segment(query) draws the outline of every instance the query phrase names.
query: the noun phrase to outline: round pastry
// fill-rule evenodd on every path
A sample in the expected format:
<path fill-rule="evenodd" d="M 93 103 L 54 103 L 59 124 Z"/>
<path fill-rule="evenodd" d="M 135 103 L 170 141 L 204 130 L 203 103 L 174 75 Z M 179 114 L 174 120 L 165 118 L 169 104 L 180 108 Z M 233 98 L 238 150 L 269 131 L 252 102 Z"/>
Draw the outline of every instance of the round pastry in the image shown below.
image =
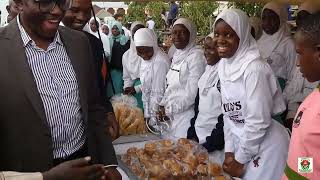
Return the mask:
<path fill-rule="evenodd" d="M 165 170 L 167 169 L 162 169 L 162 170 L 159 174 L 158 179 L 161 180 L 167 180 L 171 179 L 171 175 L 172 176 L 170 172 L 171 171 Z"/>
<path fill-rule="evenodd" d="M 190 140 L 189 140 L 185 138 L 181 138 L 179 139 L 177 144 L 180 145 L 190 144 Z"/>
<path fill-rule="evenodd" d="M 139 177 L 144 177 L 145 175 L 145 173 L 143 169 L 140 165 L 136 164 L 135 164 L 131 166 L 130 167 L 133 173 Z"/>
<path fill-rule="evenodd" d="M 217 176 L 216 175 L 215 180 L 225 180 L 227 179 L 223 176 Z"/>
<path fill-rule="evenodd" d="M 182 160 L 187 154 L 186 150 L 182 147 L 179 147 L 175 148 L 174 152 L 175 158 L 179 159 L 177 160 Z"/>
<path fill-rule="evenodd" d="M 151 159 L 155 161 L 159 161 L 160 160 L 161 154 L 161 153 L 157 151 L 155 152 L 154 152 Z"/>
<path fill-rule="evenodd" d="M 153 155 L 153 154 L 156 150 L 156 144 L 154 143 L 146 143 L 144 149 L 147 154 L 151 156 Z"/>
<path fill-rule="evenodd" d="M 127 155 L 129 154 L 125 154 L 122 156 L 122 160 L 126 165 L 130 166 L 131 164 L 131 156 Z"/>
<path fill-rule="evenodd" d="M 183 162 L 187 164 L 193 169 L 194 169 L 196 168 L 198 163 L 196 158 L 192 153 L 188 153 L 182 160 Z"/>
<path fill-rule="evenodd" d="M 130 156 L 137 156 L 137 154 L 138 148 L 134 147 L 132 147 L 127 150 L 127 154 Z"/>
<path fill-rule="evenodd" d="M 203 164 L 207 162 L 209 158 L 209 156 L 207 152 L 201 152 L 196 155 L 198 163 L 201 164 Z"/>
<path fill-rule="evenodd" d="M 198 173 L 203 176 L 208 175 L 207 169 L 208 171 L 208 166 L 205 164 L 199 164 L 197 168 Z"/>
<path fill-rule="evenodd" d="M 221 175 L 223 171 L 221 166 L 215 163 L 211 163 L 211 161 L 208 165 L 208 174 L 215 177 L 218 176 L 220 176 Z"/>
<path fill-rule="evenodd" d="M 171 165 L 171 171 L 174 176 L 179 176 L 183 174 L 183 168 L 179 163 L 175 162 Z"/>
<path fill-rule="evenodd" d="M 150 174 L 150 176 L 154 176 L 155 177 L 159 176 L 159 175 L 163 168 L 162 169 L 161 165 L 154 164 L 156 165 L 152 165 L 148 170 Z"/>
<path fill-rule="evenodd" d="M 172 140 L 166 139 L 162 140 L 160 140 L 159 143 L 162 147 L 170 148 L 173 147 L 174 144 Z"/>

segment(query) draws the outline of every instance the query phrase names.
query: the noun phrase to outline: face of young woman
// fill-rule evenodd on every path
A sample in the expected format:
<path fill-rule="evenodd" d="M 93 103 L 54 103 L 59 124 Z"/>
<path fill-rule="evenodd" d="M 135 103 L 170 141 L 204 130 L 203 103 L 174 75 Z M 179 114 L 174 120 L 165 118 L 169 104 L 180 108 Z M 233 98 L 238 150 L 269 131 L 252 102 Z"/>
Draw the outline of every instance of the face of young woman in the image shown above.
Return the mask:
<path fill-rule="evenodd" d="M 320 44 L 317 45 L 309 42 L 311 41 L 307 39 L 303 33 L 304 32 L 298 31 L 295 37 L 296 49 L 297 54 L 298 53 L 299 57 L 298 62 L 300 66 L 300 70 L 304 77 L 310 82 L 315 82 L 320 80 L 320 70 L 319 72 L 320 66 Z"/>
<path fill-rule="evenodd" d="M 209 37 L 205 39 L 204 46 L 204 54 L 206 58 L 207 62 L 207 64 L 212 66 L 212 65 L 216 64 L 219 60 L 220 59 L 217 51 L 216 44 L 214 40 L 211 38 Z"/>
<path fill-rule="evenodd" d="M 150 60 L 154 54 L 154 52 L 153 47 L 142 46 L 138 46 L 136 47 L 137 53 L 137 55 L 144 59 L 146 61 Z"/>
<path fill-rule="evenodd" d="M 262 27 L 265 33 L 269 34 L 267 35 L 272 35 L 278 31 L 280 26 L 280 19 L 278 15 L 272 10 L 268 9 L 264 9 L 263 13 L 262 14 Z"/>
<path fill-rule="evenodd" d="M 117 26 L 113 26 L 115 27 L 112 27 L 112 32 L 113 36 L 117 36 L 120 35 L 120 31 L 118 30 Z"/>
<path fill-rule="evenodd" d="M 231 58 L 236 52 L 238 48 L 240 39 L 239 38 L 235 31 L 224 21 L 223 20 L 219 20 L 216 24 L 215 26 L 214 35 L 214 41 L 216 42 L 217 50 L 218 53 L 220 58 Z"/>
<path fill-rule="evenodd" d="M 190 33 L 188 29 L 183 25 L 182 24 L 178 24 L 174 26 L 172 32 L 172 39 L 174 44 L 177 49 L 184 49 L 189 43 L 190 37 Z"/>

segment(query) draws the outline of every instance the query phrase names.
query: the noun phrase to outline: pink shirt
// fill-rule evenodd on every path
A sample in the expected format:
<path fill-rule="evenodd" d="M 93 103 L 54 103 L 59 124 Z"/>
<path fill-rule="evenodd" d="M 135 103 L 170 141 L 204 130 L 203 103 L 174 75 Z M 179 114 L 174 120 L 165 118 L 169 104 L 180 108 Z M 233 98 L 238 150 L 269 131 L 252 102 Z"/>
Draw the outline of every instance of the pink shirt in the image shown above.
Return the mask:
<path fill-rule="evenodd" d="M 290 168 L 296 172 L 298 172 L 298 158 L 304 157 L 313 158 L 313 173 L 298 173 L 301 175 L 311 180 L 315 180 L 320 178 L 320 92 L 318 88 L 312 92 L 304 101 L 299 108 L 293 124 L 291 141 L 290 142 L 288 158 L 287 163 Z M 287 179 L 285 176 L 281 179 Z"/>

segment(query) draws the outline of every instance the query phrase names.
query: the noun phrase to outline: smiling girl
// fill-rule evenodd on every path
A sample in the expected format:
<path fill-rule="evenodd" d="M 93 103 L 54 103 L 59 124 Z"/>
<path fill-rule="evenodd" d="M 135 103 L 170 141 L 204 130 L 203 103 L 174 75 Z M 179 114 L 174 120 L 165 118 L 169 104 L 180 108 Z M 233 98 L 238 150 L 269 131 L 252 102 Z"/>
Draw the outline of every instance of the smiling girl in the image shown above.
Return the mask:
<path fill-rule="evenodd" d="M 250 179 L 258 179 L 269 180 L 280 179 L 284 169 L 288 150 L 289 136 L 285 128 L 271 118 L 272 115 L 280 113 L 285 110 L 285 106 L 281 91 L 276 79 L 269 65 L 261 59 L 256 42 L 249 32 L 251 28 L 248 16 L 242 10 L 233 9 L 229 9 L 224 11 L 217 17 L 214 30 L 218 53 L 221 58 L 218 68 L 218 72 L 221 83 L 222 108 L 224 116 L 225 154 L 225 160 L 223 166 L 224 170 L 232 176 L 241 177 L 245 180 Z"/>

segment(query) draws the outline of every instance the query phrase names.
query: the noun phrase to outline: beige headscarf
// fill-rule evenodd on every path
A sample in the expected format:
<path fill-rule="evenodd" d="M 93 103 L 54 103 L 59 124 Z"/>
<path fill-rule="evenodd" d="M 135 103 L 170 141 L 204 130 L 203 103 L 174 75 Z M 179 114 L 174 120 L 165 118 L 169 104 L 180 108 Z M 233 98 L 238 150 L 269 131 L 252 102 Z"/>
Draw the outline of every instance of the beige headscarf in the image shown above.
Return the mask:
<path fill-rule="evenodd" d="M 288 14 L 286 8 L 282 5 L 273 1 L 266 4 L 263 9 L 262 12 L 266 9 L 269 9 L 275 12 L 278 16 L 280 20 L 280 26 L 278 31 L 272 35 L 269 35 L 263 31 L 263 35 L 261 37 L 258 41 L 258 46 L 260 50 L 261 56 L 265 59 L 269 57 L 272 53 L 279 45 L 282 42 L 290 38 L 291 38 L 290 30 L 288 25 L 287 22 Z"/>

